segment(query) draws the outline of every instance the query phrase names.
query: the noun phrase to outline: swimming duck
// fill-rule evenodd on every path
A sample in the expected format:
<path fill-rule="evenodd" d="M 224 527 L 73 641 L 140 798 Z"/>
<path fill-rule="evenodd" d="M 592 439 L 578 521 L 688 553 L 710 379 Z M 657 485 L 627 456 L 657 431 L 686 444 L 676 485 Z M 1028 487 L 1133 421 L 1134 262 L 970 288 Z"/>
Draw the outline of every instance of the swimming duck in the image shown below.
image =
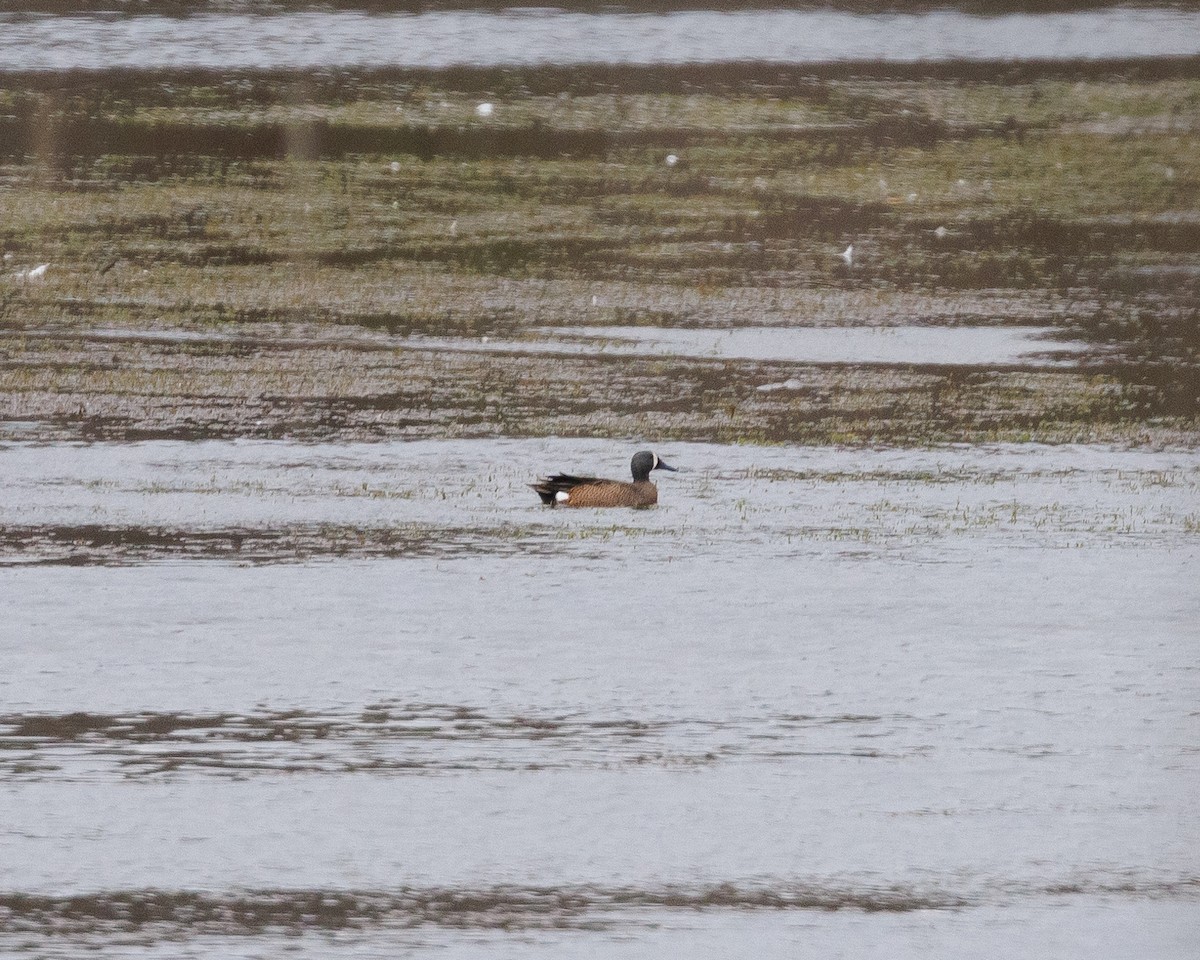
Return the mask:
<path fill-rule="evenodd" d="M 657 487 L 649 479 L 650 471 L 657 469 L 676 471 L 651 451 L 640 451 L 634 455 L 631 461 L 632 482 L 627 482 L 562 474 L 552 475 L 530 485 L 538 494 L 544 504 L 555 506 L 582 507 L 644 507 L 656 505 L 658 497 Z"/>

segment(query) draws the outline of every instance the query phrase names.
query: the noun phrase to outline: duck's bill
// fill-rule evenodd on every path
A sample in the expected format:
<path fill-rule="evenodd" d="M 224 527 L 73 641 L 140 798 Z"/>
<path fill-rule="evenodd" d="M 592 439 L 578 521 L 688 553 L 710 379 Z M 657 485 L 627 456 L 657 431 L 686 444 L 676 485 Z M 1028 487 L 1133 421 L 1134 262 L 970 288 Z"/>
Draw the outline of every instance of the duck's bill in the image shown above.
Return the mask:
<path fill-rule="evenodd" d="M 674 472 L 678 472 L 678 468 L 669 465 L 659 458 L 656 465 L 656 469 L 663 469 Z"/>

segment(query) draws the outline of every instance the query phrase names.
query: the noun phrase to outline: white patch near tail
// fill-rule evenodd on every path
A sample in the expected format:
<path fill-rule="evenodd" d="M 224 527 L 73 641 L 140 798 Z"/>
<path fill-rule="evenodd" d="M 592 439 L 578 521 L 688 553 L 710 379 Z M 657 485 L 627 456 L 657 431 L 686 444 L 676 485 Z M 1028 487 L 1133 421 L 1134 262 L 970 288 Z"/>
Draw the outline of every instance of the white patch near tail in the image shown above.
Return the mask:
<path fill-rule="evenodd" d="M 564 491 L 557 491 L 555 494 L 555 501 L 559 503 L 565 503 L 569 501 L 570 496 L 568 492 Z"/>

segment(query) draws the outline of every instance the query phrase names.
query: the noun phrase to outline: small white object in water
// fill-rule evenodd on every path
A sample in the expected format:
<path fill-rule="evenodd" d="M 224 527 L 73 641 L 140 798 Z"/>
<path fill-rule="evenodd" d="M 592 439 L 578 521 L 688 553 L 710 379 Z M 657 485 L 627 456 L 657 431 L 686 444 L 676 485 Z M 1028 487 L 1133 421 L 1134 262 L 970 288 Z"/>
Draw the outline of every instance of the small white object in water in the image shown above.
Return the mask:
<path fill-rule="evenodd" d="M 457 234 L 458 221 L 455 219 L 451 221 L 449 228 L 449 233 L 451 237 L 455 237 Z"/>
<path fill-rule="evenodd" d="M 487 102 L 478 104 L 475 108 L 475 113 L 481 117 L 487 117 L 492 115 L 494 111 L 494 104 Z"/>
<path fill-rule="evenodd" d="M 665 159 L 666 165 L 670 166 L 674 166 L 678 163 L 679 159 L 677 155 L 673 154 L 668 154 Z"/>
<path fill-rule="evenodd" d="M 400 172 L 402 168 L 400 162 L 396 161 L 392 161 L 390 165 L 390 171 L 395 174 Z"/>
<path fill-rule="evenodd" d="M 936 237 L 940 240 L 945 238 L 948 234 L 948 230 L 942 225 L 935 229 L 934 233 Z"/>
<path fill-rule="evenodd" d="M 599 299 L 598 295 L 593 294 L 591 300 L 591 301 L 593 307 L 599 306 Z"/>
<path fill-rule="evenodd" d="M 759 392 L 772 392 L 782 390 L 798 390 L 802 389 L 804 385 L 800 380 L 794 378 L 790 378 L 782 382 L 762 384 L 755 389 Z"/>
<path fill-rule="evenodd" d="M 45 275 L 50 265 L 49 263 L 44 263 L 30 269 L 24 273 L 24 277 L 28 279 L 40 279 Z"/>
<path fill-rule="evenodd" d="M 845 262 L 847 266 L 852 266 L 854 259 L 854 249 L 851 243 L 840 255 L 841 259 Z"/>

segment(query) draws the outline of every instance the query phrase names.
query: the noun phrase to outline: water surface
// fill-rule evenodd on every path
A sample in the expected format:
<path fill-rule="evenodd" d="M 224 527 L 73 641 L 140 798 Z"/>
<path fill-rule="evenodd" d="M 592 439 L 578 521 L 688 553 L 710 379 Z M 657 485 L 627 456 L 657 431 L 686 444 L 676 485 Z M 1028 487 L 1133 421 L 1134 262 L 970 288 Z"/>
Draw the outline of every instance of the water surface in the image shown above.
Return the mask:
<path fill-rule="evenodd" d="M 1 946 L 18 955 L 188 955 L 330 946 L 364 958 L 439 947 L 449 955 L 652 956 L 668 943 L 718 957 L 744 936 L 766 957 L 816 943 L 847 957 L 887 940 L 891 957 L 956 956 L 965 942 L 992 957 L 1042 931 L 1061 956 L 1090 956 L 1103 932 L 1124 931 L 1116 956 L 1190 957 L 1195 904 L 1197 673 L 1194 656 L 1198 458 L 1194 452 L 1024 446 L 884 450 L 670 444 L 659 451 L 685 471 L 662 478 L 659 509 L 615 512 L 542 509 L 525 482 L 562 467 L 620 476 L 628 459 L 609 442 L 551 439 L 307 445 L 277 442 L 7 445 L 0 452 L 9 495 L 0 507 L 0 589 L 8 602 L 0 631 L 0 859 L 8 865 Z M 155 926 L 129 926 L 129 916 L 159 916 Z"/>
<path fill-rule="evenodd" d="M 41 70 L 175 67 L 278 69 L 330 67 L 443 67 L 473 65 L 721 63 L 755 60 L 797 64 L 837 61 L 1056 60 L 1177 56 L 1200 54 L 1200 13 L 1184 8 L 1119 8 L 1047 14 L 1012 13 L 985 17 L 950 11 L 865 16 L 838 11 L 759 10 L 742 12 L 690 11 L 665 14 L 577 13 L 543 8 L 391 14 L 331 11 L 271 15 L 207 14 L 181 18 L 151 15 L 129 17 L 0 15 L 0 65 L 7 70 Z"/>
<path fill-rule="evenodd" d="M 546 344 L 545 348 L 577 347 L 587 352 L 738 359 L 830 364 L 889 364 L 985 366 L 1020 364 L 1031 368 L 1062 365 L 1065 361 L 1061 355 L 1081 352 L 1084 344 L 1049 340 L 1055 329 L 1042 327 L 841 327 L 837 328 L 743 327 L 723 330 L 621 326 L 551 328 L 544 332 L 559 339 Z"/>

